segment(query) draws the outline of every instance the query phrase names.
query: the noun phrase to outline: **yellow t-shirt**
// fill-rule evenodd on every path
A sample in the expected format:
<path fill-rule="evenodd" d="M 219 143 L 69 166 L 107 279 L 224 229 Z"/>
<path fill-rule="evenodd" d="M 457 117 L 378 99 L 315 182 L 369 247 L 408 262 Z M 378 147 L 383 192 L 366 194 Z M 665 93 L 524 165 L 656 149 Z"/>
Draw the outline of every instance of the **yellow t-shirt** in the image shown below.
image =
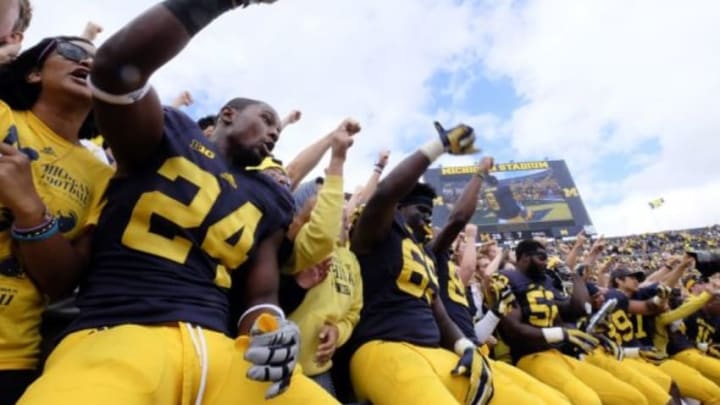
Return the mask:
<path fill-rule="evenodd" d="M 97 204 L 107 183 L 114 171 L 111 167 L 102 163 L 86 148 L 70 143 L 56 134 L 30 111 L 12 111 L 4 102 L 0 101 L 0 141 L 15 146 L 30 158 L 34 184 L 39 195 L 59 221 L 59 226 L 65 237 L 72 239 L 81 234 L 86 225 L 87 217 L 93 206 Z M 0 204 L 0 370 L 35 368 L 39 351 L 41 315 L 47 304 L 47 300 L 21 270 L 18 261 L 12 257 L 10 230 L 12 219 L 11 213 Z"/>
<path fill-rule="evenodd" d="M 357 259 L 347 246 L 338 246 L 332 254 L 332 269 L 325 280 L 309 290 L 301 304 L 288 318 L 298 325 L 301 333 L 299 362 L 305 374 L 311 376 L 318 375 L 330 369 L 333 361 L 320 365 L 315 362 L 315 353 L 320 342 L 319 334 L 323 326 L 327 323 L 337 326 L 339 334 L 337 343 L 337 347 L 345 345 L 359 319 L 363 303 L 362 281 L 360 268 Z"/>

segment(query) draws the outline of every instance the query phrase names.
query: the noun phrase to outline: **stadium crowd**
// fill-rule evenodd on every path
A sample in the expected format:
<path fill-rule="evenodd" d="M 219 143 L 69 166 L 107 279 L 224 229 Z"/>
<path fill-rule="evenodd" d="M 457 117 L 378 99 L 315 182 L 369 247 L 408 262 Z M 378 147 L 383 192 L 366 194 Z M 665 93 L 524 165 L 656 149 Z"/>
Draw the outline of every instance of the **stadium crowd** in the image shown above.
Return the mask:
<path fill-rule="evenodd" d="M 347 195 L 344 164 L 362 126 L 349 118 L 289 159 L 272 154 L 284 131 L 302 117 L 297 110 L 283 118 L 266 102 L 240 97 L 229 100 L 214 114 L 195 121 L 181 111 L 193 98 L 185 91 L 169 106 L 163 106 L 149 82 L 150 76 L 180 52 L 202 28 L 230 10 L 276 0 L 166 0 L 144 12 L 96 49 L 93 41 L 102 28 L 90 22 L 82 35 L 50 37 L 19 52 L 32 15 L 29 0 L 8 0 L 0 8 L 0 300 L 0 404 L 226 404 L 239 403 L 328 404 L 346 403 L 385 404 L 720 404 L 720 285 L 718 256 L 706 251 L 717 248 L 720 227 L 606 239 L 580 234 L 570 240 L 520 240 L 507 245 L 487 241 L 470 222 L 485 183 L 498 183 L 490 174 L 495 160 L 486 155 L 455 199 L 446 225 L 433 229 L 431 219 L 436 192 L 419 178 L 439 156 L 475 154 L 474 129 L 461 123 L 448 129 L 435 122 L 435 134 L 386 173 L 390 153 L 381 151 L 363 186 Z M 509 194 L 492 208 L 522 219 L 532 217 Z M 552 183 L 522 184 L 516 192 L 528 197 L 559 193 Z M 322 178 L 305 180 L 327 153 L 331 157 Z M 224 18 L 242 18 L 239 10 Z"/>

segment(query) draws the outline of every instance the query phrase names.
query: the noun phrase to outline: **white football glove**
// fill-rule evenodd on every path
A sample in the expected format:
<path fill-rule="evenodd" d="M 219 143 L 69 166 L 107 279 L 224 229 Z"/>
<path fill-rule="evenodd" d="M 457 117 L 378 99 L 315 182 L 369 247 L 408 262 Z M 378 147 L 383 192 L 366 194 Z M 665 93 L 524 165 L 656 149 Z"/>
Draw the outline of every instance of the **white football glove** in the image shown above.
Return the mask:
<path fill-rule="evenodd" d="M 256 320 L 250 332 L 250 342 L 244 358 L 254 364 L 247 372 L 247 377 L 255 381 L 273 382 L 266 394 L 266 399 L 270 399 L 284 392 L 289 386 L 292 374 L 297 362 L 300 342 L 300 331 L 296 324 L 287 320 L 267 314 L 262 314 Z"/>

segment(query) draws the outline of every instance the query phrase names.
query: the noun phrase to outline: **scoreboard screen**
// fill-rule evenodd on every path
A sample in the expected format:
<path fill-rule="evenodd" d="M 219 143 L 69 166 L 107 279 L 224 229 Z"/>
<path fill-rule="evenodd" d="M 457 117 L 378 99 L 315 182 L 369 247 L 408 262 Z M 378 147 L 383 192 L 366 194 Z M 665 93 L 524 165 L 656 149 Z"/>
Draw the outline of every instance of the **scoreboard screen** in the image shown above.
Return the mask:
<path fill-rule="evenodd" d="M 478 226 L 479 233 L 485 233 L 498 240 L 517 239 L 539 236 L 546 237 L 558 237 L 573 236 L 583 229 L 594 234 L 591 222 L 576 186 L 563 160 L 500 163 L 495 165 L 479 193 L 477 209 L 471 221 Z M 475 171 L 475 166 L 430 168 L 424 175 L 424 181 L 434 187 L 438 195 L 435 204 L 433 216 L 434 226 L 443 226 L 447 221 L 448 215 L 459 198 L 465 186 Z"/>

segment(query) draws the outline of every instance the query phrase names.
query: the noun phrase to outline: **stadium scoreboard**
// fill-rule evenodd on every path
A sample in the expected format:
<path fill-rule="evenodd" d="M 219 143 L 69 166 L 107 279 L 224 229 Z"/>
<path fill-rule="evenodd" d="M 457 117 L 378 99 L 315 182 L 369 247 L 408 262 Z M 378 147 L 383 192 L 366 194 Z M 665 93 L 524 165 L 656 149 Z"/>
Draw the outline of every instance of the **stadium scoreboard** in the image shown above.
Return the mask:
<path fill-rule="evenodd" d="M 496 240 L 514 240 L 535 237 L 548 237 L 559 238 L 573 236 L 583 229 L 588 233 L 594 233 L 591 221 L 575 184 L 565 162 L 560 160 L 499 163 L 495 165 L 479 193 L 477 209 L 470 221 L 478 226 L 479 234 L 486 234 Z M 424 176 L 425 182 L 433 186 L 438 194 L 433 212 L 433 225 L 441 227 L 446 224 L 450 212 L 462 193 L 465 186 L 475 172 L 477 166 L 458 166 L 428 169 Z"/>

